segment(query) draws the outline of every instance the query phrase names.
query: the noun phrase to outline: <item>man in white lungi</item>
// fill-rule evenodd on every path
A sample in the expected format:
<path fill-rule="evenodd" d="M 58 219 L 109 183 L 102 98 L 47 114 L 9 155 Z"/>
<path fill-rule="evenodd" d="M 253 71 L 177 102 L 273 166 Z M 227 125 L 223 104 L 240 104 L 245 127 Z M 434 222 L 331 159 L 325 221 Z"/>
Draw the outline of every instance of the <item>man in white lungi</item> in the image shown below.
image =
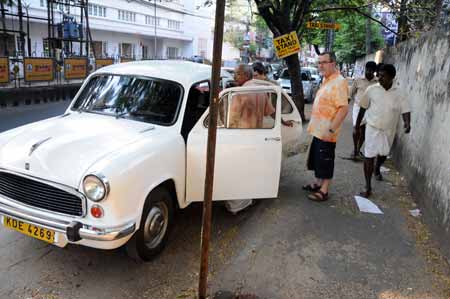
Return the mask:
<path fill-rule="evenodd" d="M 355 79 L 352 85 L 350 92 L 350 99 L 355 101 L 354 102 L 352 113 L 353 128 L 355 128 L 356 122 L 360 109 L 360 100 L 362 96 L 368 87 L 379 82 L 374 75 L 377 69 L 377 64 L 373 61 L 368 61 L 365 65 L 365 72 L 364 77 Z M 353 133 L 353 141 L 354 145 L 353 152 L 351 155 L 352 160 L 356 160 L 360 155 L 360 150 L 364 142 L 365 136 L 365 120 L 363 119 L 361 126 L 355 129 L 359 130 L 358 134 Z"/>
<path fill-rule="evenodd" d="M 395 135 L 399 118 L 402 116 L 404 124 L 404 130 L 407 135 L 410 131 L 410 109 L 407 101 L 399 87 L 393 83 L 396 73 L 395 67 L 391 64 L 384 64 L 378 73 L 379 79 L 379 83 L 368 87 L 359 102 L 361 108 L 357 118 L 355 129 L 355 134 L 359 134 L 356 128 L 360 126 L 365 114 L 366 114 L 365 147 L 364 156 L 365 156 L 364 167 L 364 171 L 366 182 L 366 190 L 360 194 L 367 198 L 372 194 L 371 179 L 374 169 L 374 163 L 376 157 L 375 174 L 375 178 L 381 181 L 382 177 L 380 169 L 390 151 Z"/>

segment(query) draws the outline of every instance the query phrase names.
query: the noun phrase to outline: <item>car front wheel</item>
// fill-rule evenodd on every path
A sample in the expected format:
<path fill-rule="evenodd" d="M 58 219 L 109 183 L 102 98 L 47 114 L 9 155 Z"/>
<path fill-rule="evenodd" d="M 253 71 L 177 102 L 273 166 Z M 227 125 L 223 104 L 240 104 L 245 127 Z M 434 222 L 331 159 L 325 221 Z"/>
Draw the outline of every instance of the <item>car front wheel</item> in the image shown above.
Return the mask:
<path fill-rule="evenodd" d="M 170 230 L 173 223 L 174 211 L 173 202 L 170 194 L 166 189 L 161 187 L 152 191 L 144 206 L 144 207 L 139 229 L 127 243 L 126 248 L 128 255 L 135 260 L 149 261 L 161 252 L 164 248 L 167 242 Z"/>

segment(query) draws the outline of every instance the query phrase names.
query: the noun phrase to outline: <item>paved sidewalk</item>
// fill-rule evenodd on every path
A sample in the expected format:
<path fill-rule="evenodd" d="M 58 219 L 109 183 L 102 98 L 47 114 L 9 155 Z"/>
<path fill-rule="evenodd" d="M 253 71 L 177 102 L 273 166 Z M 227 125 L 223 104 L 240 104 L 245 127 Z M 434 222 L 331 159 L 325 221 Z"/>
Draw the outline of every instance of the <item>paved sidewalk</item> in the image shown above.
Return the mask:
<path fill-rule="evenodd" d="M 363 164 L 341 158 L 349 156 L 352 148 L 350 115 L 346 120 L 337 148 L 335 179 L 332 185 L 330 201 L 323 203 L 312 202 L 306 199 L 307 193 L 300 188 L 312 179 L 312 174 L 306 171 L 305 163 L 306 149 L 310 139 L 305 131 L 303 153 L 288 159 L 281 182 L 279 198 L 264 200 L 250 210 L 239 215 L 241 224 L 231 227 L 226 231 L 215 232 L 212 262 L 211 292 L 218 298 L 237 298 L 225 295 L 229 292 L 235 294 L 250 294 L 263 298 L 344 298 L 367 299 L 371 298 L 388 299 L 439 299 L 450 298 L 449 267 L 447 262 L 432 245 L 429 233 L 419 217 L 415 218 L 409 215 L 409 210 L 416 208 L 403 180 L 388 159 L 385 166 L 390 169 L 385 175 L 385 182 L 374 182 L 374 194 L 372 200 L 385 214 L 379 215 L 360 213 L 353 197 L 364 189 Z M 238 298 L 255 298 L 242 296 Z"/>

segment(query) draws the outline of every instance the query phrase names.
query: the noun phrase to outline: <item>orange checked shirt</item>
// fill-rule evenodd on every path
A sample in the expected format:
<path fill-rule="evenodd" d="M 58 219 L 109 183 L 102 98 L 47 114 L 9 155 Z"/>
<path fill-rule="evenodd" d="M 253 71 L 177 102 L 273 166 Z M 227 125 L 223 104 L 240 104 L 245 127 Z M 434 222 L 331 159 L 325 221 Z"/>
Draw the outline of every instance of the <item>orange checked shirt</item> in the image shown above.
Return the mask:
<path fill-rule="evenodd" d="M 317 93 L 315 99 L 312 110 L 310 122 L 307 130 L 313 136 L 324 141 L 331 142 L 336 142 L 340 129 L 339 127 L 333 134 L 329 132 L 332 121 L 335 117 L 340 107 L 348 105 L 348 84 L 345 78 L 337 72 L 325 79 L 321 87 Z"/>

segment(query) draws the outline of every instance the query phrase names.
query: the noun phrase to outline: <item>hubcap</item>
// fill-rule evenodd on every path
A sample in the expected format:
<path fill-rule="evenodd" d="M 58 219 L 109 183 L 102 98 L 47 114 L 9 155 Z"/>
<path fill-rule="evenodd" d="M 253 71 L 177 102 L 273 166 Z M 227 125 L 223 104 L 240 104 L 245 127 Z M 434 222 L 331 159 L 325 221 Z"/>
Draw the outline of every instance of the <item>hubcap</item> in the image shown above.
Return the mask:
<path fill-rule="evenodd" d="M 148 214 L 145 222 L 144 231 L 144 241 L 148 248 L 154 248 L 159 245 L 162 240 L 163 239 L 167 229 L 168 219 L 168 208 L 162 201 L 152 206 Z"/>

